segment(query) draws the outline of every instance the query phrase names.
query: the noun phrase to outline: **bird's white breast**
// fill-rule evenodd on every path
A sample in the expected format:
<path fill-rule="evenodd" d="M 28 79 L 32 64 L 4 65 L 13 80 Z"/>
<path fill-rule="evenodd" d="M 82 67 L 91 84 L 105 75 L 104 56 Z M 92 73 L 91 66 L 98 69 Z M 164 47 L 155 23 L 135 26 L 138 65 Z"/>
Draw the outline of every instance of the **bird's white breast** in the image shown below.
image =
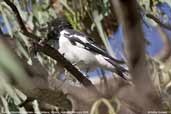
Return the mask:
<path fill-rule="evenodd" d="M 87 50 L 80 46 L 74 45 L 69 41 L 69 39 L 64 36 L 64 33 L 67 33 L 67 31 L 62 31 L 64 32 L 61 32 L 59 40 L 59 52 L 64 55 L 64 57 L 72 63 L 77 65 L 80 69 L 84 69 L 83 70 L 88 68 L 91 67 L 93 67 L 89 69 L 93 69 L 95 68 L 97 63 L 96 64 L 96 59 L 94 54 L 91 52 Z"/>

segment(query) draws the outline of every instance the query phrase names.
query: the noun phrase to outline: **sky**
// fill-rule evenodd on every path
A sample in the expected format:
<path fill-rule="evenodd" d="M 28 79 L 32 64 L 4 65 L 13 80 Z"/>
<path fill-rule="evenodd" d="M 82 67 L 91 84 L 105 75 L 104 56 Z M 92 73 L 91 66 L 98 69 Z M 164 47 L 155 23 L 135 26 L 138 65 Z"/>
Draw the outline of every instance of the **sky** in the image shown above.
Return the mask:
<path fill-rule="evenodd" d="M 150 56 L 154 56 L 162 49 L 163 45 L 163 43 L 158 32 L 157 33 L 157 29 L 155 27 L 149 26 L 151 25 L 147 23 L 145 24 L 143 24 L 143 28 L 145 36 L 145 37 L 150 43 L 150 45 L 146 47 L 146 51 Z M 114 52 L 116 52 L 116 56 L 120 58 L 120 50 L 122 49 L 123 35 L 122 29 L 120 25 L 116 33 L 115 32 L 110 40 L 110 42 L 113 48 Z M 161 4 L 163 5 L 158 5 L 158 8 L 166 14 L 167 14 L 169 18 L 167 19 L 170 21 L 166 22 L 171 25 L 171 8 L 166 4 Z M 171 37 L 171 32 L 168 30 L 164 29 L 169 37 L 170 35 Z M 147 26 L 146 24 L 147 24 L 149 25 Z"/>

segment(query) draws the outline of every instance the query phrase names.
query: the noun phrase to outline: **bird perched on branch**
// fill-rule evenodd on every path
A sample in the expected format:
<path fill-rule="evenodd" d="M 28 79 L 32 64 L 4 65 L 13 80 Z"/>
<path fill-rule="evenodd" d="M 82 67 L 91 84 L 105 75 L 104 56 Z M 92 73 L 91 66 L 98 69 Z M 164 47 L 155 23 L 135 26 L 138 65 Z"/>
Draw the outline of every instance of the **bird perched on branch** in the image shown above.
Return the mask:
<path fill-rule="evenodd" d="M 110 56 L 105 50 L 98 47 L 92 39 L 83 33 L 79 32 L 74 30 L 71 25 L 67 20 L 66 18 L 62 17 L 61 17 L 54 20 L 49 24 L 49 28 L 48 37 L 50 39 L 54 39 L 55 41 L 55 46 L 62 55 L 74 65 L 76 65 L 80 70 L 89 71 L 95 70 L 97 67 L 114 72 L 124 79 L 126 79 L 124 75 L 124 74 L 128 71 L 119 64 L 125 63 L 123 61 L 119 60 L 116 59 Z"/>

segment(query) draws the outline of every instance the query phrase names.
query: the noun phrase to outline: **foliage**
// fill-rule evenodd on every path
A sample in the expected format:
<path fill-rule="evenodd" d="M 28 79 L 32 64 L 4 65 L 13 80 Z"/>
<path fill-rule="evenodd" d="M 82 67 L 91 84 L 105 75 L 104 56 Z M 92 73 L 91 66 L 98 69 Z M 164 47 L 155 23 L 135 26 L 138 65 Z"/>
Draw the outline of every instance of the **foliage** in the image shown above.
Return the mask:
<path fill-rule="evenodd" d="M 86 32 L 88 34 L 93 37 L 95 41 L 99 43 L 102 47 L 104 46 L 113 57 L 114 54 L 109 43 L 108 38 L 111 34 L 111 33 L 115 32 L 118 26 L 118 22 L 117 21 L 109 0 L 98 0 L 98 2 L 94 0 L 42 0 L 11 0 L 17 7 L 22 18 L 28 30 L 33 33 L 41 37 L 42 41 L 46 39 L 48 22 L 54 19 L 60 15 L 65 15 L 75 29 Z M 29 65 L 33 64 L 33 58 L 35 58 L 46 68 L 47 72 L 51 75 L 56 75 L 59 69 L 60 68 L 56 69 L 56 62 L 50 58 L 40 53 L 34 54 L 29 51 L 32 46 L 30 41 L 27 36 L 22 33 L 14 14 L 9 7 L 4 1 L 0 1 L 0 14 L 3 20 L 0 24 L 2 32 L 8 34 L 16 40 L 16 48 L 17 58 L 14 53 L 2 43 L 0 43 L 0 92 L 2 104 L 6 113 L 10 114 L 10 111 L 18 111 L 21 113 L 26 112 L 26 108 L 20 108 L 16 105 L 20 104 L 22 99 L 17 96 L 17 93 L 13 87 L 11 87 L 8 77 L 15 77 L 15 82 L 21 84 L 24 82 L 27 87 L 27 75 L 17 57 L 22 58 L 26 60 Z M 171 83 L 170 81 L 171 71 L 169 70 L 170 66 L 165 64 L 158 60 L 151 58 L 150 57 L 149 62 L 152 68 L 153 75 L 158 79 L 155 83 L 160 92 L 168 97 L 165 101 L 169 100 L 170 94 Z M 162 13 L 159 9 L 155 10 L 154 6 L 155 7 L 160 3 L 167 3 L 171 8 L 171 1 L 167 0 L 140 0 L 139 3 L 142 10 L 141 12 L 144 20 L 151 26 L 156 26 L 156 23 L 152 20 L 145 16 L 146 13 L 150 13 L 159 17 L 167 17 L 163 19 L 168 19 L 167 15 Z M 105 104 L 109 110 L 109 114 L 116 114 L 115 110 L 111 104 L 108 99 L 100 99 L 95 102 L 91 109 L 91 114 L 98 114 L 98 108 L 100 104 Z M 37 108 L 34 108 L 34 111 L 40 113 Z M 51 42 L 50 45 L 54 45 Z M 37 101 L 35 104 L 38 105 Z M 26 97 L 25 95 L 22 96 Z"/>

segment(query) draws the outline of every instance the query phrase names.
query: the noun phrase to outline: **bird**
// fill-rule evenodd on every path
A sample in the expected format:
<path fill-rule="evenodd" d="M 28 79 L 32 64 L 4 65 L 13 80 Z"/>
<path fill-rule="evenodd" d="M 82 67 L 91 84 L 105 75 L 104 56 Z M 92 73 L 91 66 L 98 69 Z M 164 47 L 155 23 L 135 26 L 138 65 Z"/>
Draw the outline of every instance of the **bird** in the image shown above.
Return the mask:
<path fill-rule="evenodd" d="M 65 17 L 57 17 L 59 18 L 55 19 L 48 24 L 49 28 L 48 29 L 48 33 L 47 35 L 48 39 L 52 39 L 55 40 L 55 45 L 54 47 L 69 61 L 75 66 L 76 66 L 81 70 L 88 72 L 90 71 L 94 71 L 98 67 L 109 71 L 114 72 L 124 79 L 127 80 L 126 76 L 125 78 L 125 73 L 129 72 L 128 71 L 127 69 L 120 65 L 124 63 L 124 61 L 120 60 L 118 60 L 109 55 L 106 50 L 99 47 L 92 39 L 92 38 L 85 34 L 85 33 L 74 30 L 72 26 L 69 22 Z"/>

